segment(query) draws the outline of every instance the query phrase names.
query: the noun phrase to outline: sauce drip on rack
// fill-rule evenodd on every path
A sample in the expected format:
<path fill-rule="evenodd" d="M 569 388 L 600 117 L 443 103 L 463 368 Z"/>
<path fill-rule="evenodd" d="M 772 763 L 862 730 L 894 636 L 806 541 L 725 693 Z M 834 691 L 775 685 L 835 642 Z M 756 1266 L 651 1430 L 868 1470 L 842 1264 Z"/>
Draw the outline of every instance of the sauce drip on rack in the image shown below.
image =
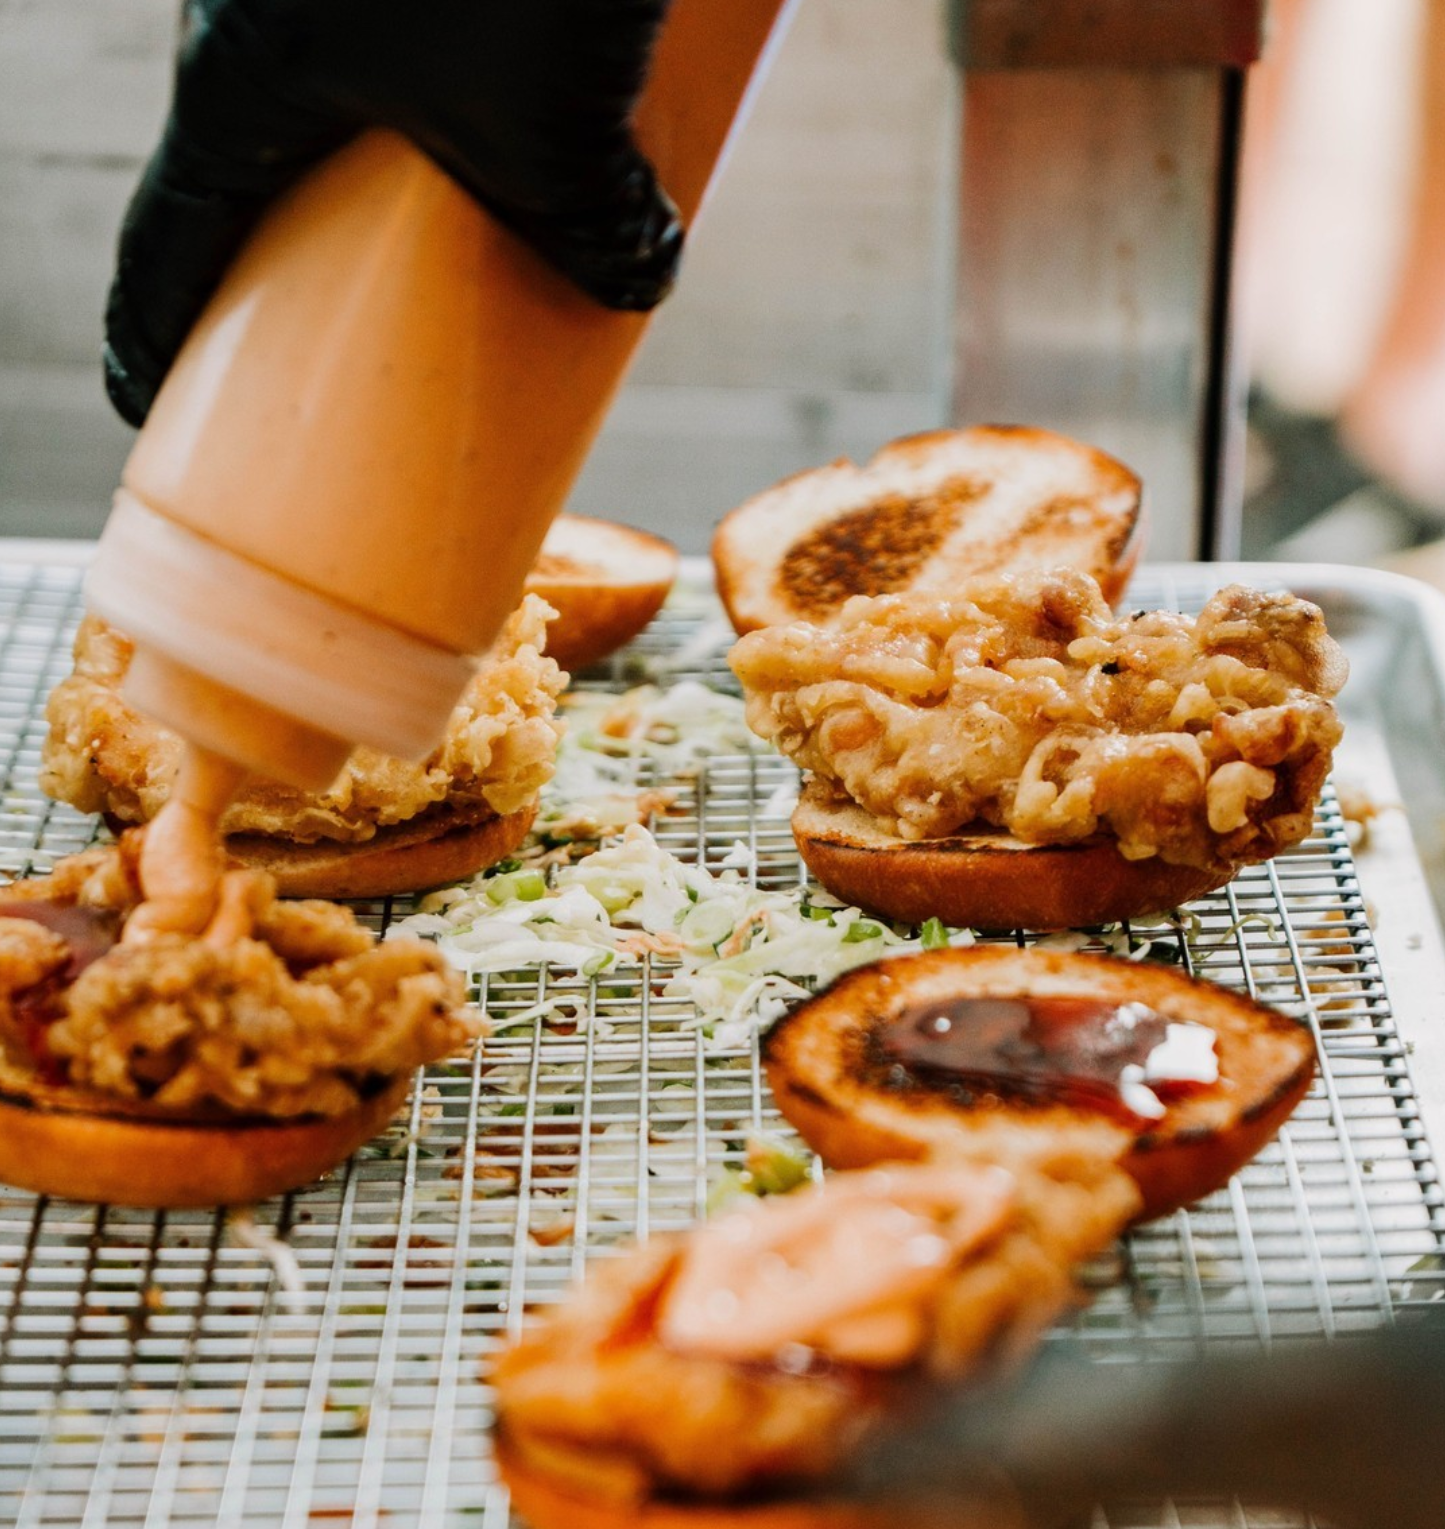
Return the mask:
<path fill-rule="evenodd" d="M 1126 1104 L 1120 1084 L 1125 1067 L 1142 1067 L 1152 1051 L 1166 1039 L 1167 1018 L 1140 1002 L 1121 1003 L 1092 996 L 1022 996 L 1014 997 L 954 997 L 910 1005 L 889 1022 L 879 1036 L 884 1054 L 927 1083 L 959 1081 L 993 1093 L 1093 1107 L 1132 1124 L 1138 1117 Z"/>

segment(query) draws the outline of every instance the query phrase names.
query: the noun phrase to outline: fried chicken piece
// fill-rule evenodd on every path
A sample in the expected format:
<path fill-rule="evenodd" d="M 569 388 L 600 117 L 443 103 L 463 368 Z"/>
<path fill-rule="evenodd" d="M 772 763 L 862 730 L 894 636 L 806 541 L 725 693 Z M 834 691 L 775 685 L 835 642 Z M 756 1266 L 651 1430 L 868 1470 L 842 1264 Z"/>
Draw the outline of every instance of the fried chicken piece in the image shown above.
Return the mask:
<path fill-rule="evenodd" d="M 412 939 L 379 943 L 344 907 L 320 902 L 280 903 L 270 878 L 256 871 L 228 871 L 239 892 L 233 908 L 244 920 L 228 943 L 164 933 L 142 943 L 123 943 L 125 923 L 140 904 L 134 874 L 142 832 L 136 830 L 114 846 L 59 862 L 53 874 L 3 890 L 15 909 L 34 902 L 62 923 L 53 929 L 23 917 L 0 917 L 0 1033 L 10 1062 L 37 1045 L 33 1027 L 42 1026 L 41 1055 L 30 1060 L 55 1069 L 73 1086 L 182 1112 L 222 1110 L 279 1117 L 344 1115 L 357 1107 L 377 1081 L 464 1049 L 481 1032 L 479 1018 L 465 1009 L 463 983 L 435 949 Z M 64 989 L 36 992 L 72 960 L 84 967 Z"/>
<path fill-rule="evenodd" d="M 581 1288 L 500 1356 L 494 1368 L 501 1431 L 513 1457 L 578 1492 L 633 1502 L 659 1492 L 721 1497 L 827 1476 L 920 1379 L 980 1377 L 1029 1352 L 1045 1327 L 1081 1296 L 1073 1272 L 1079 1262 L 1108 1245 L 1138 1208 L 1137 1190 L 1111 1159 L 1118 1145 L 1108 1132 L 1050 1153 L 1031 1143 L 1010 1159 L 1006 1143 L 996 1143 L 1009 1169 L 958 1158 L 834 1176 L 825 1185 L 720 1218 L 685 1237 L 660 1237 L 593 1271 Z M 681 1322 L 674 1307 L 704 1255 L 715 1263 L 717 1246 L 733 1245 L 756 1287 L 739 1300 L 731 1283 L 704 1280 L 697 1312 Z M 868 1211 L 846 1261 L 814 1252 L 861 1202 Z M 745 1343 L 743 1328 L 770 1335 L 754 1353 L 713 1352 L 694 1334 L 707 1332 L 711 1304 L 713 1347 Z M 796 1340 L 778 1342 L 778 1292 L 787 1289 Z M 897 1239 L 869 1234 L 889 1225 L 889 1215 L 900 1221 Z M 967 1225 L 950 1243 L 950 1223 L 960 1215 Z M 747 1237 L 750 1214 L 762 1240 Z"/>
<path fill-rule="evenodd" d="M 828 629 L 798 623 L 748 634 L 733 648 L 732 665 L 745 687 L 749 725 L 816 776 L 904 839 L 934 838 L 986 823 L 1032 843 L 1070 843 L 1110 831 L 1124 856 L 1223 869 L 1269 857 L 1306 834 L 1342 727 L 1330 701 L 1345 679 L 1346 665 L 1317 608 L 1295 598 L 1230 587 L 1213 596 L 1197 619 L 1162 611 L 1116 620 L 1090 579 L 1068 570 L 973 581 L 946 598 L 914 595 L 853 599 Z"/>
<path fill-rule="evenodd" d="M 8 990 L 31 988 L 62 970 L 70 958 L 69 946 L 59 934 L 35 922 L 22 918 L 0 916 L 0 983 Z"/>
<path fill-rule="evenodd" d="M 375 946 L 374 938 L 344 906 L 318 899 L 278 899 L 272 898 L 256 917 L 254 934 L 275 952 L 292 971 L 302 971 L 362 954 Z"/>
<path fill-rule="evenodd" d="M 244 939 L 222 950 L 183 936 L 168 935 L 139 946 L 119 946 L 87 968 L 68 991 L 65 1015 L 47 1031 L 51 1054 L 65 1063 L 71 1084 L 184 1111 L 210 1106 L 277 1117 L 344 1114 L 358 1105 L 369 1083 L 463 1048 L 473 1030 L 457 1013 L 456 979 L 421 944 L 395 942 L 292 977 L 281 957 L 261 940 Z"/>
<path fill-rule="evenodd" d="M 103 911 L 123 919 L 143 900 L 138 871 L 143 835 L 125 833 L 115 844 L 101 846 L 58 860 L 49 874 L 26 878 L 0 889 L 0 898 L 42 901 Z"/>
<path fill-rule="evenodd" d="M 874 1404 L 872 1378 L 861 1372 L 789 1375 L 779 1370 L 675 1353 L 656 1341 L 656 1308 L 677 1271 L 682 1248 L 678 1238 L 658 1238 L 621 1259 L 601 1265 L 546 1324 L 501 1355 L 494 1372 L 503 1423 L 511 1444 L 569 1465 L 569 1476 L 610 1496 L 643 1497 L 654 1483 L 718 1496 L 750 1483 L 822 1475 L 848 1442 L 854 1441 Z"/>
<path fill-rule="evenodd" d="M 551 608 L 536 596 L 526 596 L 510 619 L 453 713 L 443 743 L 421 764 L 406 763 L 365 748 L 356 749 L 339 779 L 324 792 L 308 793 L 253 779 L 222 819 L 223 832 L 268 834 L 305 843 L 327 840 L 349 843 L 369 841 L 380 828 L 403 823 L 439 806 L 505 817 L 528 806 L 552 775 L 562 725 L 553 710 L 568 677 L 543 650 Z M 41 789 L 85 812 L 104 813 L 125 823 L 150 822 L 169 797 L 180 763 L 181 741 L 129 708 L 118 692 L 134 651 L 129 640 L 94 617 L 87 617 L 76 634 L 74 671 L 53 691 L 47 706 L 48 734 L 42 751 Z"/>

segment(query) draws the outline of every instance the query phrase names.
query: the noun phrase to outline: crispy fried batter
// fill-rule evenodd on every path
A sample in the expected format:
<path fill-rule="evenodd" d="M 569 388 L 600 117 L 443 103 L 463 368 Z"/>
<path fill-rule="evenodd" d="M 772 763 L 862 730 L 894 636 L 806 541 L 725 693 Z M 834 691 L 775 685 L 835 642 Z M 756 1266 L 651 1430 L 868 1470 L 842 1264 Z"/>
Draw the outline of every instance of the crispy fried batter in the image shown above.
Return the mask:
<path fill-rule="evenodd" d="M 48 875 L 28 878 L 4 887 L 3 896 L 7 899 L 34 899 L 101 910 L 125 916 L 139 904 L 142 898 L 139 876 L 140 851 L 144 841 L 143 834 L 124 834 L 116 844 L 101 846 L 61 859 Z"/>
<path fill-rule="evenodd" d="M 119 947 L 86 969 L 69 991 L 66 1016 L 49 1029 L 50 1050 L 67 1064 L 69 1080 L 76 1085 L 184 1110 L 209 1105 L 276 1116 L 343 1114 L 359 1105 L 364 1084 L 459 1049 L 469 1037 L 468 1026 L 451 1012 L 458 995 L 427 947 L 384 945 L 294 978 L 281 958 L 262 941 L 245 939 L 219 950 L 184 936 L 168 935 L 143 946 Z"/>
<path fill-rule="evenodd" d="M 1060 570 L 967 583 L 948 599 L 913 595 L 854 599 L 830 629 L 796 623 L 752 633 L 735 645 L 731 663 L 745 686 L 749 725 L 904 839 L 940 837 L 975 823 L 989 823 L 1033 843 L 1067 843 L 1108 829 L 1131 860 L 1157 855 L 1174 864 L 1227 867 L 1265 858 L 1305 836 L 1341 727 L 1331 703 L 1347 668 L 1316 607 L 1286 595 L 1269 595 L 1235 586 L 1214 595 L 1198 618 L 1150 611 L 1117 621 L 1088 577 Z"/>
<path fill-rule="evenodd" d="M 351 843 L 370 840 L 379 828 L 407 821 L 440 804 L 505 816 L 527 807 L 551 775 L 562 725 L 553 714 L 567 677 L 542 650 L 551 608 L 536 596 L 527 596 L 511 617 L 452 716 L 442 745 L 422 764 L 405 763 L 365 748 L 356 749 L 337 783 L 322 793 L 304 793 L 274 784 L 253 782 L 224 816 L 224 832 L 268 834 L 308 843 L 323 839 Z M 134 651 L 128 639 L 90 616 L 76 635 L 74 672 L 55 689 L 46 708 L 50 730 L 44 746 L 41 785 L 47 793 L 86 812 L 102 812 L 129 823 L 149 822 L 168 798 L 180 761 L 181 741 L 130 709 L 118 692 Z"/>
<path fill-rule="evenodd" d="M 376 1081 L 460 1050 L 478 1034 L 479 1022 L 465 1011 L 461 980 L 433 948 L 409 939 L 379 944 L 346 908 L 322 902 L 279 903 L 269 876 L 234 870 L 227 875 L 243 879 L 252 928 L 224 948 L 182 935 L 161 935 L 144 944 L 112 946 L 57 997 L 58 1015 L 45 1026 L 45 1055 L 74 1086 L 187 1112 L 215 1108 L 281 1117 L 343 1114 L 357 1107 Z M 133 880 L 137 832 L 118 845 L 61 862 L 54 875 L 6 891 L 120 915 L 121 925 L 138 904 Z M 21 918 L 0 918 L 0 1033 L 12 1062 L 26 1041 L 14 1000 L 58 968 L 51 931 Z"/>
<path fill-rule="evenodd" d="M 69 958 L 69 947 L 61 936 L 38 923 L 22 918 L 0 916 L 0 976 L 11 988 L 18 989 L 33 987 L 61 970 Z"/>
<path fill-rule="evenodd" d="M 580 1490 L 634 1501 L 662 1489 L 718 1496 L 828 1475 L 888 1409 L 896 1386 L 927 1376 L 978 1377 L 1029 1352 L 1042 1330 L 1080 1296 L 1072 1272 L 1079 1262 L 1110 1244 L 1137 1207 L 1137 1191 L 1112 1160 L 1114 1142 L 1081 1138 L 1051 1155 L 1030 1149 L 1011 1156 L 1005 1143 L 994 1143 L 1017 1183 L 1013 1212 L 1000 1231 L 910 1300 L 918 1320 L 918 1345 L 901 1369 L 882 1370 L 822 1360 L 795 1344 L 774 1362 L 745 1362 L 668 1348 L 658 1337 L 658 1316 L 690 1245 L 686 1238 L 659 1238 L 592 1272 L 585 1284 L 500 1357 L 493 1373 L 508 1447 L 520 1457 Z M 910 1171 L 896 1166 L 889 1171 L 902 1182 Z"/>
<path fill-rule="evenodd" d="M 876 1388 L 862 1372 L 828 1371 L 794 1376 L 762 1366 L 674 1353 L 655 1340 L 655 1309 L 675 1273 L 682 1239 L 659 1238 L 600 1268 L 546 1322 L 502 1355 L 493 1373 L 509 1442 L 528 1453 L 539 1447 L 556 1452 L 563 1469 L 615 1496 L 643 1497 L 655 1483 L 716 1496 L 770 1480 L 821 1475 L 855 1438 L 876 1403 Z"/>

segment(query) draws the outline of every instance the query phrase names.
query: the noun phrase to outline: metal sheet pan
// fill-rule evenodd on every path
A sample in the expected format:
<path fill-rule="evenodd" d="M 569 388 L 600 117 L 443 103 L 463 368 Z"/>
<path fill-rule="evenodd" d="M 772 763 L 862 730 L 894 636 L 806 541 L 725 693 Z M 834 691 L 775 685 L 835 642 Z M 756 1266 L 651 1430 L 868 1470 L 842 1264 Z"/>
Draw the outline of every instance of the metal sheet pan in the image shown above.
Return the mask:
<path fill-rule="evenodd" d="M 471 1063 L 428 1070 L 394 1128 L 322 1185 L 259 1207 L 248 1221 L 200 1212 L 153 1214 L 73 1205 L 0 1190 L 0 1523 L 39 1526 L 506 1525 L 509 1512 L 488 1458 L 485 1360 L 530 1304 L 555 1300 L 591 1258 L 632 1234 L 688 1224 L 702 1211 L 713 1176 L 739 1159 L 750 1131 L 785 1131 L 761 1082 L 755 1044 L 710 1049 L 683 1001 L 661 997 L 648 969 L 594 983 L 549 970 L 487 983 L 477 996 L 497 1017 L 519 1012 L 545 994 L 570 993 L 590 1018 L 579 1027 L 509 1026 Z M 1438 1109 L 1445 957 L 1411 827 L 1438 866 L 1445 678 L 1439 606 L 1403 582 L 1347 570 L 1186 568 L 1144 570 L 1130 599 L 1191 607 L 1233 574 L 1297 588 L 1322 603 L 1355 662 L 1341 772 L 1363 773 L 1380 802 L 1405 801 L 1410 812 L 1385 811 L 1357 863 L 1335 792 L 1326 797 L 1311 841 L 1196 905 L 1177 956 L 1195 971 L 1297 1009 L 1314 1028 L 1323 1062 L 1319 1082 L 1283 1135 L 1219 1195 L 1133 1235 L 1075 1330 L 1103 1358 L 1189 1353 L 1212 1343 L 1271 1344 L 1387 1323 L 1445 1292 L 1445 1212 L 1426 1125 Z M 84 553 L 16 546 L 0 562 L 0 869 L 21 873 L 90 842 L 92 822 L 38 797 L 35 782 L 47 690 L 66 671 Z M 781 885 L 801 875 L 785 819 L 764 808 L 792 767 L 761 751 L 713 758 L 697 777 L 675 782 L 679 809 L 656 827 L 673 852 L 715 865 L 739 837 L 756 852 L 759 878 Z M 648 676 L 726 682 L 726 629 L 694 566 L 679 596 L 639 643 L 585 683 L 618 688 Z M 1098 1510 L 1096 1525 L 1286 1526 L 1306 1519 L 1226 1502 L 1116 1505 Z M 288 1244 L 296 1278 L 289 1286 L 263 1244 L 270 1235 Z M 401 902 L 368 909 L 377 924 L 405 910 Z"/>

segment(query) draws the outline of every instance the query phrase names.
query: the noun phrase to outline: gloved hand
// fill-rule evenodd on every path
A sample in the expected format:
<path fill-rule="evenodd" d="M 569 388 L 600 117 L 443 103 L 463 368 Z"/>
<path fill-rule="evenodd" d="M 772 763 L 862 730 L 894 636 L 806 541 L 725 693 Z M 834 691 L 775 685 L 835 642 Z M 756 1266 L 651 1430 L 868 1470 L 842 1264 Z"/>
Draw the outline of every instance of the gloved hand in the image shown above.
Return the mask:
<path fill-rule="evenodd" d="M 127 422 L 141 424 L 181 344 L 241 242 L 272 198 L 364 126 L 385 125 L 405 134 L 583 290 L 610 307 L 642 310 L 660 302 L 672 283 L 683 237 L 676 212 L 632 139 L 629 122 L 669 0 L 186 0 L 173 103 L 163 138 L 127 211 L 107 313 L 106 378 L 111 400 Z"/>

